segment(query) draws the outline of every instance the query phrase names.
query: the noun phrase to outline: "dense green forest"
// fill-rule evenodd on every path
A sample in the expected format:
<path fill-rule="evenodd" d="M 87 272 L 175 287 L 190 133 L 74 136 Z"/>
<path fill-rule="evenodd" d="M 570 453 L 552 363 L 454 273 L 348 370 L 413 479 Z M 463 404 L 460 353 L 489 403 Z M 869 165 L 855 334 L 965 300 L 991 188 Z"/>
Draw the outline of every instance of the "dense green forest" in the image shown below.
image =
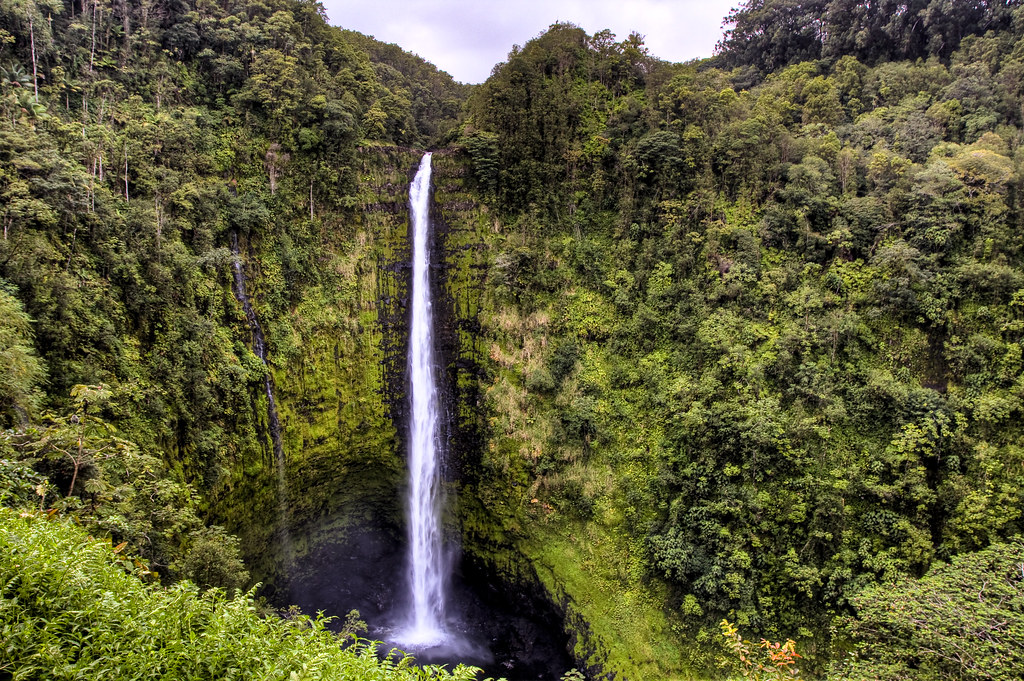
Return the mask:
<path fill-rule="evenodd" d="M 521 535 L 528 553 L 579 594 L 582 617 L 630 657 L 708 665 L 706 646 L 723 615 L 769 639 L 796 638 L 809 669 L 844 656 L 851 640 L 836 630 L 863 588 L 923 574 L 935 563 L 1019 533 L 1022 495 L 1021 368 L 1022 240 L 1018 196 L 1024 13 L 1005 3 L 944 3 L 941 23 L 902 3 L 922 19 L 900 25 L 887 3 L 872 3 L 867 17 L 824 2 L 751 2 L 737 12 L 716 59 L 682 65 L 659 63 L 637 43 L 560 24 L 515 52 L 471 95 L 463 138 L 479 188 L 504 215 L 483 323 L 492 361 L 487 394 L 493 439 L 481 462 L 480 494 L 520 510 L 502 521 Z M 839 40 L 838 21 L 850 33 L 869 32 L 871 52 L 820 40 L 821 33 Z M 817 31 L 818 43 L 799 44 L 793 27 Z M 869 657 L 887 635 L 883 629 L 864 651 Z M 950 44 L 950 25 L 971 34 Z"/>
<path fill-rule="evenodd" d="M 512 51 L 484 85 L 464 86 L 401 48 L 327 25 L 320 4 L 292 0 L 112 2 L 0 0 L 0 501 L 5 506 L 0 613 L 5 642 L 0 678 L 70 678 L 113 652 L 75 637 L 86 629 L 107 642 L 140 618 L 162 622 L 151 638 L 157 673 L 197 679 L 228 672 L 189 669 L 189 656 L 274 647 L 261 664 L 248 651 L 242 658 L 269 679 L 305 667 L 315 678 L 404 678 L 405 666 L 368 671 L 372 650 L 340 645 L 315 622 L 257 618 L 262 602 L 221 591 L 278 581 L 322 544 L 368 524 L 399 525 L 400 450 L 388 391 L 397 385 L 407 184 L 421 149 L 438 148 L 437 210 L 445 219 L 453 333 L 449 358 L 461 441 L 452 525 L 468 554 L 508 577 L 533 579 L 562 611 L 579 666 L 595 679 L 703 678 L 767 674 L 737 660 L 738 638 L 794 642 L 804 678 L 1015 679 L 1024 674 L 1024 428 L 1024 215 L 1019 204 L 1024 116 L 1024 9 L 1014 2 L 751 0 L 730 13 L 716 56 L 682 65 L 659 61 L 635 34 L 623 39 L 561 23 Z M 160 613 L 194 613 L 197 629 L 233 642 L 208 652 L 171 643 L 189 635 Z M 259 340 L 233 278 L 236 264 L 264 339 Z M 84 630 L 59 615 L 69 610 L 89 612 Z M 63 552 L 83 555 L 72 579 Z"/>

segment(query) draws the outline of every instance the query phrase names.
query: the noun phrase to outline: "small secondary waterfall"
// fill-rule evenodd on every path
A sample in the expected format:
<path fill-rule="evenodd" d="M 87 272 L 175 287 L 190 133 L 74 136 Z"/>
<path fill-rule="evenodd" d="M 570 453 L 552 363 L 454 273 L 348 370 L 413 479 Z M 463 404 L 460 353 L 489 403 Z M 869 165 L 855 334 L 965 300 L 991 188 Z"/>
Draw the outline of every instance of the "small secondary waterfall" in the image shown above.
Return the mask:
<path fill-rule="evenodd" d="M 264 376 L 264 388 L 267 399 L 267 414 L 277 476 L 280 532 L 286 561 L 292 561 L 292 551 L 290 535 L 288 531 L 287 517 L 289 512 L 289 498 L 285 470 L 285 462 L 281 428 L 273 388 L 273 382 L 267 364 L 267 352 L 265 338 L 258 318 L 247 294 L 245 276 L 239 252 L 237 233 L 231 232 L 231 251 L 234 256 L 233 265 L 233 280 L 236 299 L 240 302 L 252 335 L 252 345 L 254 353 L 260 358 L 267 370 Z"/>
<path fill-rule="evenodd" d="M 410 188 L 411 217 L 413 236 L 412 310 L 409 342 L 408 371 L 411 396 L 411 408 L 408 447 L 409 487 L 407 506 L 409 553 L 407 568 L 412 607 L 399 641 L 409 646 L 430 647 L 446 640 L 445 619 L 445 586 L 448 579 L 440 519 L 441 505 L 439 403 L 434 364 L 435 354 L 429 271 L 429 258 L 431 154 L 426 153 Z"/>
<path fill-rule="evenodd" d="M 231 250 L 234 256 L 233 269 L 235 295 L 241 304 L 253 337 L 253 350 L 266 367 L 267 363 L 267 354 L 265 340 L 261 326 L 246 292 L 246 281 L 239 253 L 237 233 L 232 233 Z M 265 394 L 268 400 L 268 420 L 275 459 L 279 466 L 283 466 L 284 456 L 280 424 L 273 392 L 272 379 L 268 370 L 264 377 Z"/>

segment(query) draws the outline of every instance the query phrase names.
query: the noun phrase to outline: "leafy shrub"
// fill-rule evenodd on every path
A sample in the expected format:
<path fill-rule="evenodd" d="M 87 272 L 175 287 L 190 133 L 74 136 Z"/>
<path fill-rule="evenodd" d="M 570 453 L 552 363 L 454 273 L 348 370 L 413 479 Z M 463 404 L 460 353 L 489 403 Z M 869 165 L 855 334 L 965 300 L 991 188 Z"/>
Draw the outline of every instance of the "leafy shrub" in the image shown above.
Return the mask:
<path fill-rule="evenodd" d="M 799 670 L 796 666 L 796 661 L 802 657 L 796 653 L 795 642 L 790 639 L 783 643 L 762 639 L 756 648 L 745 642 L 735 626 L 727 620 L 722 620 L 720 627 L 726 646 L 731 652 L 733 657 L 723 661 L 723 665 L 737 668 L 743 677 L 757 681 L 782 681 L 789 678 L 798 681 L 801 677 Z"/>
<path fill-rule="evenodd" d="M 954 557 L 950 564 L 939 564 L 919 580 L 905 578 L 893 584 L 870 587 L 853 599 L 856 615 L 845 619 L 845 632 L 855 644 L 852 660 L 833 664 L 833 674 L 839 678 L 852 680 L 880 678 L 914 680 L 962 679 L 990 679 L 1009 680 L 1024 678 L 1024 542 L 1019 538 L 1008 543 L 996 544 L 984 550 Z"/>
<path fill-rule="evenodd" d="M 34 503 L 38 503 L 39 498 L 46 489 L 48 484 L 45 477 L 37 473 L 25 462 L 0 457 L 0 505 L 12 507 L 25 506 L 30 506 Z M 4 444 L 0 440 L 0 447 Z M 0 450 L 0 456 L 4 453 Z"/>
<path fill-rule="evenodd" d="M 573 513 L 582 519 L 591 519 L 594 514 L 594 500 L 588 495 L 581 482 L 575 479 L 568 479 L 563 482 L 553 494 L 554 500 L 563 511 Z"/>
<path fill-rule="evenodd" d="M 52 514 L 19 513 L 0 508 L 0 671 L 12 679 L 79 679 L 83 678 L 191 680 L 226 679 L 246 680 L 317 679 L 376 681 L 474 679 L 478 670 L 460 665 L 450 672 L 437 667 L 415 668 L 410 657 L 390 654 L 379 660 L 376 643 L 353 638 L 347 644 L 325 628 L 325 618 L 298 617 L 293 620 L 260 617 L 252 593 L 229 597 L 220 588 L 202 592 L 187 581 L 166 588 L 139 580 L 146 568 L 106 542 L 92 539 L 68 520 Z"/>
<path fill-rule="evenodd" d="M 548 361 L 548 368 L 556 383 L 560 383 L 564 378 L 574 370 L 579 359 L 581 352 L 579 346 L 574 342 L 569 340 L 558 344 Z"/>

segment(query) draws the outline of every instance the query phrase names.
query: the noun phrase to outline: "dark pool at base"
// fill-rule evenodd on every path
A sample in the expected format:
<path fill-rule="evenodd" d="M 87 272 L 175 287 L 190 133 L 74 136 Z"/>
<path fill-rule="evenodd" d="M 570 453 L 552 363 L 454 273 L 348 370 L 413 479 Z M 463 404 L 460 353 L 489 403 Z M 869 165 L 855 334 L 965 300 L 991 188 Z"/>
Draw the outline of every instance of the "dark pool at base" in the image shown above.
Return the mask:
<path fill-rule="evenodd" d="M 485 669 L 481 678 L 503 677 L 511 681 L 555 681 L 575 665 L 568 651 L 568 640 L 555 607 L 535 587 L 506 584 L 473 560 L 462 559 L 455 568 L 449 599 L 448 644 L 421 651 L 405 650 L 423 664 L 445 664 L 450 669 L 460 662 Z M 404 554 L 398 542 L 383 532 L 363 532 L 342 543 L 324 542 L 289 570 L 287 581 L 271 598 L 281 608 L 294 603 L 306 614 L 322 613 L 336 618 L 330 626 L 340 630 L 347 613 L 355 608 L 370 628 L 366 636 L 385 641 L 384 650 L 402 647 L 387 640 L 400 628 L 406 596 Z"/>

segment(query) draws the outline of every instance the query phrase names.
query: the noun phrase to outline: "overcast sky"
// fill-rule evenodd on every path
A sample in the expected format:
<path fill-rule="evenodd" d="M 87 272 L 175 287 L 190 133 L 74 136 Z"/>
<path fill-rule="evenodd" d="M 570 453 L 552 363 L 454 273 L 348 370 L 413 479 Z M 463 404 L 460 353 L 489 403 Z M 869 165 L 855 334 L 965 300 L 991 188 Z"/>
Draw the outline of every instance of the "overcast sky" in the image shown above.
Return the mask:
<path fill-rule="evenodd" d="M 394 43 L 434 64 L 461 82 L 478 83 L 486 80 L 495 64 L 504 60 L 514 44 L 522 45 L 557 21 L 575 23 L 591 34 L 608 27 L 622 41 L 632 30 L 640 33 L 653 56 L 670 61 L 685 61 L 693 58 L 710 56 L 721 34 L 721 21 L 740 0 L 322 0 L 331 24 L 371 35 L 383 42 Z"/>

